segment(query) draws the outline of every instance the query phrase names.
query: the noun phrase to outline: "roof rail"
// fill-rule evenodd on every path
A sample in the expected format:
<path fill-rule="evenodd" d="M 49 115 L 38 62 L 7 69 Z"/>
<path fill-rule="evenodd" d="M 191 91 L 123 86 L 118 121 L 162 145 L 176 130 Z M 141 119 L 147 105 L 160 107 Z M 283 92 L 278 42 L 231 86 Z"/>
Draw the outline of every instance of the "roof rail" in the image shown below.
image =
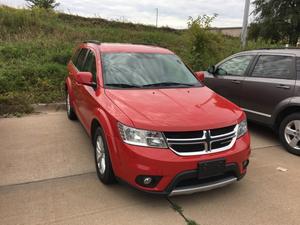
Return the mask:
<path fill-rule="evenodd" d="M 91 43 L 100 45 L 102 43 L 100 41 L 96 40 L 87 40 L 82 43 Z"/>
<path fill-rule="evenodd" d="M 162 44 L 155 43 L 153 42 L 154 43 L 140 42 L 132 42 L 129 44 L 137 45 L 141 45 L 150 46 L 154 47 L 167 48 L 167 46 L 165 46 Z"/>
<path fill-rule="evenodd" d="M 257 50 L 270 50 L 285 49 L 300 49 L 299 47 L 275 47 L 273 48 L 260 48 Z"/>

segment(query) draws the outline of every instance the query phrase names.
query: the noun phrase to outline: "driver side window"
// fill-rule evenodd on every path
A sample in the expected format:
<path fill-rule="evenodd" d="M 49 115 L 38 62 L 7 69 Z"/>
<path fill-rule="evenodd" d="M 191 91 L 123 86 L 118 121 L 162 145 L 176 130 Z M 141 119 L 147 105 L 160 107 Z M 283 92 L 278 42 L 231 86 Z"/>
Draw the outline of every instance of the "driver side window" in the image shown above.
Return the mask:
<path fill-rule="evenodd" d="M 93 52 L 93 51 L 90 50 L 86 59 L 85 63 L 83 67 L 83 71 L 87 72 L 91 72 L 93 77 L 93 81 L 96 82 L 96 65 L 95 56 Z"/>
<path fill-rule="evenodd" d="M 216 70 L 216 75 L 224 75 L 239 76 L 243 76 L 245 73 L 250 63 L 253 58 L 253 56 L 247 55 L 243 56 L 239 56 L 232 58 L 218 66 L 218 67 Z"/>

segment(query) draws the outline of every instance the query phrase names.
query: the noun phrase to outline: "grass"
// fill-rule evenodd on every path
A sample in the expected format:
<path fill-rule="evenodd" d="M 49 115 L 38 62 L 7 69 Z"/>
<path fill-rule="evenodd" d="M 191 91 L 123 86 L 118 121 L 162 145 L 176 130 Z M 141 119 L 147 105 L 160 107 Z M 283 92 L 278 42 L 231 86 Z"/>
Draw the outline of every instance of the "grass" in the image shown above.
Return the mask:
<path fill-rule="evenodd" d="M 168 198 L 167 199 L 167 200 L 170 204 L 174 211 L 176 211 L 185 221 L 187 225 L 200 225 L 195 221 L 186 217 L 183 212 L 184 212 L 183 208 L 174 202 L 172 201 Z"/>
<path fill-rule="evenodd" d="M 202 69 L 209 64 L 215 63 L 225 57 L 240 50 L 239 39 L 221 36 L 221 41 L 217 43 L 215 54 L 211 56 L 209 54 L 201 61 L 195 59 L 202 55 L 199 49 L 197 53 L 193 52 L 193 44 L 189 38 L 188 33 L 184 30 L 177 30 L 166 27 L 158 28 L 151 26 L 113 21 L 109 21 L 99 18 L 85 18 L 77 16 L 59 13 L 49 12 L 39 9 L 32 10 L 24 9 L 16 9 L 4 6 L 0 6 L 0 97 L 0 115 L 19 112 L 23 113 L 27 113 L 31 111 L 30 103 L 49 103 L 63 100 L 64 96 L 64 79 L 67 74 L 66 65 L 76 44 L 84 40 L 93 39 L 103 42 L 113 42 L 144 43 L 153 44 L 169 48 L 177 54 L 189 65 L 195 69 Z M 251 48 L 255 48 L 257 44 L 251 43 Z"/>

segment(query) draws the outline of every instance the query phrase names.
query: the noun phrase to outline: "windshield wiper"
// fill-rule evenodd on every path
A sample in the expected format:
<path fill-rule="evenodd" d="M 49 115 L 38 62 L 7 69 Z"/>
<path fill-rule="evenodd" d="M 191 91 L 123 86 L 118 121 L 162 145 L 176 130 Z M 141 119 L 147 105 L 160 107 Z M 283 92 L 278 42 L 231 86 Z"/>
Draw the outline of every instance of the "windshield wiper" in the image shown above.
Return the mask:
<path fill-rule="evenodd" d="M 196 86 L 196 84 L 181 83 L 175 82 L 161 82 L 159 83 L 154 83 L 150 84 L 142 85 L 142 87 L 161 87 L 176 86 L 180 86 L 189 87 Z"/>
<path fill-rule="evenodd" d="M 112 87 L 130 88 L 140 88 L 141 86 L 134 85 L 130 84 L 120 83 L 109 83 L 104 85 Z"/>

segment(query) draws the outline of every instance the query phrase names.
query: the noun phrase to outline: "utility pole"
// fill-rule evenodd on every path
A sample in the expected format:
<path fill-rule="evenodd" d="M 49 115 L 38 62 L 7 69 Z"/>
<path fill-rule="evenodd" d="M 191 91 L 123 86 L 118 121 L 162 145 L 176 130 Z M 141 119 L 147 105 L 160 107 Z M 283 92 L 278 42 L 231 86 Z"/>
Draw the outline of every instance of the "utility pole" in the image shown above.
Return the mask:
<path fill-rule="evenodd" d="M 243 21 L 243 26 L 242 30 L 241 37 L 242 48 L 244 49 L 246 45 L 247 37 L 248 20 L 249 14 L 250 0 L 245 0 L 244 14 Z"/>
<path fill-rule="evenodd" d="M 156 27 L 158 27 L 158 8 L 156 8 Z"/>

